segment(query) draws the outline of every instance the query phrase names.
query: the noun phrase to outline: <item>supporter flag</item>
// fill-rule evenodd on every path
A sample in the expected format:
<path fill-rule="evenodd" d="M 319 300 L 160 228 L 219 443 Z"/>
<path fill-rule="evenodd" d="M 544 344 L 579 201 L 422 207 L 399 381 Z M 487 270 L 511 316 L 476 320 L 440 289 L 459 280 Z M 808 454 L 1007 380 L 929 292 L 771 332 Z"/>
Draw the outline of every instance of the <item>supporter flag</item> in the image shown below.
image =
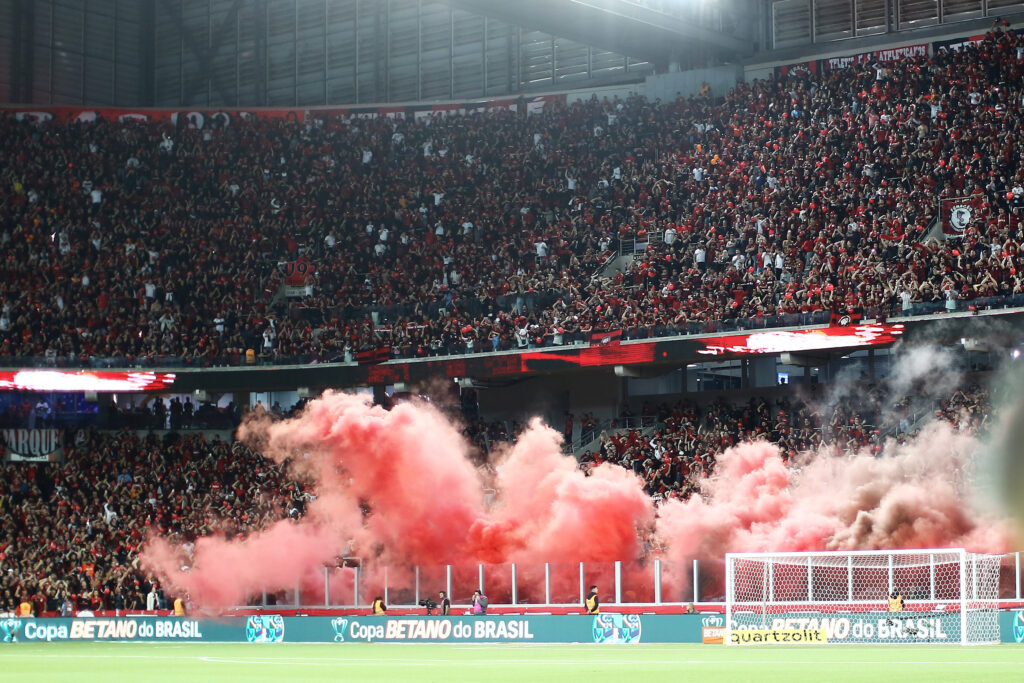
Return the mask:
<path fill-rule="evenodd" d="M 285 284 L 291 286 L 304 286 L 310 276 L 315 272 L 315 268 L 308 258 L 304 254 L 294 260 L 281 265 L 285 278 Z"/>
<path fill-rule="evenodd" d="M 943 234 L 947 239 L 961 237 L 965 231 L 975 219 L 979 217 L 982 204 L 983 197 L 978 195 L 968 197 L 944 199 L 940 200 L 940 211 Z"/>
<path fill-rule="evenodd" d="M 590 337 L 590 346 L 605 346 L 620 345 L 622 334 L 622 329 L 599 332 L 593 332 Z"/>
<path fill-rule="evenodd" d="M 858 311 L 838 312 L 833 311 L 830 318 L 830 325 L 835 326 L 844 327 L 852 325 L 856 325 L 860 323 L 863 317 L 862 313 Z"/>
<path fill-rule="evenodd" d="M 358 364 L 363 365 L 379 364 L 391 360 L 391 351 L 389 347 L 383 347 L 381 348 L 364 350 L 357 352 L 356 357 Z"/>
<path fill-rule="evenodd" d="M 813 75 L 817 74 L 818 70 L 818 60 L 812 60 L 786 65 L 776 67 L 776 76 L 780 78 Z"/>

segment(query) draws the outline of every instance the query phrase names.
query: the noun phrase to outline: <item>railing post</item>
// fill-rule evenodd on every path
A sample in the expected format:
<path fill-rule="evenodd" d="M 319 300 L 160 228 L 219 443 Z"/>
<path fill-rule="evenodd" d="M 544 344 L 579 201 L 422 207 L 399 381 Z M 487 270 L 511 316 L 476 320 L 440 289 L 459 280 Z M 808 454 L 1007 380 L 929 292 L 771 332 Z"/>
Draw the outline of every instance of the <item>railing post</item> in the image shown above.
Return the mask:
<path fill-rule="evenodd" d="M 330 607 L 330 568 L 324 565 L 324 607 Z"/>
<path fill-rule="evenodd" d="M 417 606 L 420 600 L 420 569 L 417 564 L 414 568 L 414 601 Z"/>
<path fill-rule="evenodd" d="M 814 601 L 813 594 L 813 557 L 808 555 L 807 562 L 807 575 L 808 593 L 807 597 L 809 603 Z"/>
<path fill-rule="evenodd" d="M 517 571 L 516 564 L 512 562 L 511 567 L 511 601 L 512 605 L 517 605 Z"/>
<path fill-rule="evenodd" d="M 354 606 L 358 607 L 360 603 L 359 588 L 359 583 L 361 568 L 360 566 L 354 566 L 354 587 L 353 594 Z"/>
<path fill-rule="evenodd" d="M 486 595 L 484 584 L 484 568 L 483 564 L 478 564 L 478 588 L 481 593 L 482 594 Z"/>
<path fill-rule="evenodd" d="M 933 553 L 929 554 L 930 578 L 930 599 L 935 601 L 935 558 Z"/>
<path fill-rule="evenodd" d="M 583 604 L 586 595 L 585 586 L 585 572 L 584 563 L 580 561 L 579 566 L 579 604 Z"/>
<path fill-rule="evenodd" d="M 615 561 L 615 603 L 620 605 L 622 601 L 621 586 L 621 561 Z"/>
<path fill-rule="evenodd" d="M 451 600 L 452 592 L 452 569 L 451 565 L 446 565 L 446 593 Z"/>
<path fill-rule="evenodd" d="M 390 604 L 389 597 L 389 592 L 388 588 L 389 580 L 389 575 L 388 568 L 386 565 L 384 568 L 384 590 L 383 597 L 385 605 Z"/>
<path fill-rule="evenodd" d="M 848 591 L 848 595 L 847 600 L 852 602 L 853 598 L 853 559 L 851 555 L 847 555 L 847 571 Z"/>
<path fill-rule="evenodd" d="M 695 604 L 699 602 L 699 564 L 697 559 L 693 559 L 693 603 Z"/>
<path fill-rule="evenodd" d="M 550 606 L 551 602 L 550 577 L 550 564 L 545 562 L 545 604 Z"/>
<path fill-rule="evenodd" d="M 654 576 L 654 598 L 655 604 L 661 604 L 662 600 L 661 567 L 661 559 L 656 559 L 653 564 Z"/>
<path fill-rule="evenodd" d="M 1015 595 L 1016 600 L 1021 600 L 1021 553 L 1019 551 L 1015 553 L 1015 576 L 1016 580 L 1015 583 L 1016 588 Z"/>

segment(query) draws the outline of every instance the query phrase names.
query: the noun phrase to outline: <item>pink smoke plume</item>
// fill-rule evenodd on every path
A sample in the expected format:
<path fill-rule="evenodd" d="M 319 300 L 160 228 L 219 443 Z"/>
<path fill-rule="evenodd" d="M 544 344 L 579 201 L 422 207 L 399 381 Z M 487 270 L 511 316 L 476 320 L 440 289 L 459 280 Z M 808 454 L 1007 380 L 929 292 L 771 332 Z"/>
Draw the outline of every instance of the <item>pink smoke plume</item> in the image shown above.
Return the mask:
<path fill-rule="evenodd" d="M 456 580 L 473 586 L 475 565 L 517 563 L 521 598 L 542 602 L 543 563 L 589 563 L 587 581 L 610 581 L 607 562 L 639 559 L 642 533 L 652 530 L 663 548 L 669 595 L 681 596 L 691 559 L 700 559 L 705 598 L 720 590 L 723 554 L 732 551 L 955 547 L 1001 553 L 1008 545 L 1008 526 L 972 512 L 963 487 L 964 469 L 979 445 L 973 438 L 939 422 L 909 446 L 891 446 L 881 459 L 865 455 L 847 458 L 802 456 L 803 468 L 789 469 L 774 446 L 762 442 L 738 445 L 719 456 L 715 477 L 702 482 L 702 495 L 654 507 L 639 478 L 625 469 L 603 464 L 586 477 L 562 451 L 561 435 L 534 418 L 515 443 L 502 447 L 492 459 L 495 471 L 484 474 L 472 464 L 468 443 L 446 416 L 428 404 L 406 403 L 387 411 L 351 394 L 328 392 L 293 420 L 251 419 L 238 434 L 274 461 L 289 460 L 297 471 L 316 480 L 316 497 L 301 520 L 283 520 L 240 541 L 211 536 L 196 540 L 190 569 L 182 570 L 182 553 L 163 539 L 152 539 L 143 553 L 143 564 L 208 610 L 243 604 L 250 594 L 298 586 L 323 593 L 323 570 L 345 554 L 366 561 L 363 600 L 385 580 L 373 567 L 390 567 L 389 583 L 411 580 L 409 566 L 424 566 L 424 582 L 440 585 L 439 565 L 456 565 Z M 553 577 L 553 599 L 576 599 L 578 574 L 570 570 Z M 510 578 L 505 568 L 488 574 L 488 591 L 496 603 L 511 595 Z M 649 566 L 630 579 L 636 596 L 651 596 Z M 331 592 L 349 590 L 351 581 L 340 575 Z"/>
<path fill-rule="evenodd" d="M 296 470 L 317 480 L 316 496 L 301 521 L 284 520 L 241 541 L 212 536 L 196 541 L 190 569 L 183 571 L 181 553 L 159 538 L 148 543 L 142 562 L 178 590 L 188 591 L 194 601 L 210 610 L 244 603 L 246 597 L 267 587 L 271 589 L 323 585 L 323 566 L 333 564 L 338 555 L 351 555 L 400 572 L 402 567 L 520 562 L 526 565 L 560 561 L 591 562 L 638 556 L 640 549 L 636 528 L 653 523 L 654 509 L 637 476 L 618 468 L 605 468 L 587 478 L 561 450 L 561 435 L 534 419 L 515 444 L 503 447 L 494 459 L 496 473 L 485 476 L 471 462 L 468 444 L 451 421 L 427 403 L 402 403 L 389 412 L 353 395 L 330 392 L 310 403 L 300 417 L 275 422 L 264 418 L 245 422 L 238 437 L 259 447 L 265 456 L 279 462 L 289 459 Z M 494 501 L 487 506 L 484 495 L 493 488 Z M 371 511 L 364 517 L 361 507 L 364 503 Z"/>
<path fill-rule="evenodd" d="M 666 503 L 659 508 L 658 534 L 666 545 L 670 567 L 681 567 L 694 558 L 700 561 L 705 598 L 721 596 L 725 552 L 796 551 L 960 547 L 979 552 L 1002 553 L 1010 546 L 1011 530 L 1008 523 L 979 514 L 970 503 L 967 487 L 968 469 L 981 444 L 972 436 L 938 420 L 926 427 L 916 439 L 902 446 L 891 441 L 880 458 L 866 453 L 839 458 L 816 454 L 801 454 L 802 467 L 787 468 L 778 448 L 765 442 L 745 443 L 725 451 L 718 459 L 716 474 L 702 482 L 701 496 Z"/>

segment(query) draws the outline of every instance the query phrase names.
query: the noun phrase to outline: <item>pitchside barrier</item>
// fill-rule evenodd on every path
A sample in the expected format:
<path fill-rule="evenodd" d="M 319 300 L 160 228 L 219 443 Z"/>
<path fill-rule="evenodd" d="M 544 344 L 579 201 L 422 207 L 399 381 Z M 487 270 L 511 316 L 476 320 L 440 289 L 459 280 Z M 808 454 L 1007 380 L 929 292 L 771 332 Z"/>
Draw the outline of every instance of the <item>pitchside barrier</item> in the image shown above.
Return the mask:
<path fill-rule="evenodd" d="M 726 631 L 724 617 L 718 614 L 695 614 L 673 615 L 608 613 L 597 615 L 417 616 L 399 617 L 349 616 L 327 617 L 288 617 L 267 614 L 222 619 L 158 617 L 65 618 L 8 618 L 0 620 L 0 641 L 15 648 L 16 643 L 82 641 L 313 643 L 397 642 L 526 643 L 590 643 L 613 644 L 657 643 L 721 643 Z M 890 627 L 886 614 L 849 612 L 824 615 L 793 612 L 773 615 L 779 621 L 760 629 L 733 624 L 731 633 L 739 645 L 754 646 L 767 643 L 774 647 L 822 642 L 925 643 L 954 642 L 959 635 L 941 623 L 918 624 L 917 634 Z M 999 628 L 1002 643 L 1024 644 L 1024 609 L 999 612 Z"/>

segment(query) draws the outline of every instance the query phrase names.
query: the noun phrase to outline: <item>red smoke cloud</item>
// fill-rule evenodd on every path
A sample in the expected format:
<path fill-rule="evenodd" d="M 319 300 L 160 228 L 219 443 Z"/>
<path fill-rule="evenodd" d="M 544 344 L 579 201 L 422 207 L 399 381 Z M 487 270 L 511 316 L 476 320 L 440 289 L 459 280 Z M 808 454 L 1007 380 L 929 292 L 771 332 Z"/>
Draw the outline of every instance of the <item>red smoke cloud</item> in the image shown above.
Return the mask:
<path fill-rule="evenodd" d="M 1010 529 L 1006 522 L 989 519 L 973 511 L 966 488 L 968 469 L 981 444 L 969 434 L 955 431 L 947 422 L 934 422 L 913 441 L 903 446 L 891 443 L 880 458 L 865 454 L 848 457 L 802 454 L 803 467 L 787 469 L 776 446 L 762 442 L 742 444 L 720 455 L 714 477 L 702 482 L 702 495 L 660 506 L 657 532 L 667 545 L 668 567 L 686 567 L 694 557 L 700 561 L 705 599 L 721 597 L 725 552 L 794 551 L 957 547 L 979 552 L 1001 553 L 1009 549 Z M 688 581 L 684 572 L 677 580 Z"/>
<path fill-rule="evenodd" d="M 1007 527 L 971 514 L 962 485 L 963 469 L 978 443 L 943 423 L 932 426 L 913 445 L 891 449 L 882 457 L 805 457 L 801 470 L 787 468 L 775 447 L 765 443 L 743 444 L 720 455 L 715 476 L 703 483 L 701 496 L 665 503 L 656 512 L 638 477 L 621 468 L 605 464 L 585 477 L 561 451 L 561 436 L 535 418 L 514 444 L 503 447 L 492 460 L 495 472 L 483 475 L 470 461 L 467 443 L 455 426 L 429 404 L 401 404 L 389 412 L 353 395 L 329 392 L 294 419 L 273 422 L 267 419 L 246 421 L 238 435 L 277 462 L 290 458 L 294 468 L 317 481 L 316 496 L 301 521 L 283 520 L 243 541 L 212 537 L 197 540 L 190 569 L 182 571 L 182 554 L 162 539 L 151 540 L 142 556 L 145 565 L 209 610 L 241 604 L 252 594 L 297 586 L 323 599 L 323 568 L 342 554 L 364 559 L 363 603 L 384 586 L 382 567 L 389 566 L 389 585 L 411 585 L 410 566 L 421 565 L 424 596 L 443 586 L 443 565 L 454 565 L 455 600 L 464 599 L 476 584 L 476 565 L 517 563 L 521 599 L 543 602 L 543 563 L 588 563 L 586 583 L 611 583 L 609 562 L 634 560 L 641 554 L 638 530 L 654 528 L 665 550 L 666 596 L 682 596 L 691 560 L 700 559 L 705 599 L 720 593 L 723 554 L 732 551 L 955 547 L 998 553 L 1007 548 Z M 577 565 L 552 565 L 553 600 L 576 600 L 579 581 Z M 487 572 L 487 590 L 495 604 L 511 598 L 511 576 L 506 568 Z M 625 579 L 637 595 L 650 596 L 650 567 Z M 351 575 L 338 574 L 331 593 L 351 599 Z"/>
<path fill-rule="evenodd" d="M 654 509 L 637 476 L 618 468 L 604 468 L 587 478 L 561 450 L 561 435 L 534 419 L 515 444 L 506 447 L 494 459 L 496 473 L 484 476 L 471 463 L 466 439 L 440 412 L 427 404 L 403 403 L 388 412 L 357 396 L 330 392 L 310 404 L 300 417 L 284 421 L 251 420 L 240 429 L 239 438 L 258 446 L 265 456 L 279 462 L 290 458 L 295 469 L 317 480 L 316 498 L 301 521 L 284 520 L 243 541 L 209 538 L 197 540 L 190 570 L 181 570 L 182 556 L 161 539 L 149 542 L 142 561 L 178 590 L 187 590 L 198 604 L 213 609 L 244 603 L 247 595 L 299 585 L 322 592 L 324 564 L 332 565 L 339 554 L 361 557 L 370 568 L 363 590 L 374 591 L 384 578 L 374 567 L 389 566 L 392 577 L 404 567 L 518 562 L 526 582 L 543 579 L 543 562 L 598 562 L 638 556 L 637 527 L 653 523 Z M 510 575 L 487 584 L 493 598 L 511 594 Z M 495 501 L 485 506 L 485 491 L 494 489 Z M 559 583 L 572 584 L 573 575 L 555 577 Z M 372 511 L 364 518 L 360 506 L 364 502 Z"/>

